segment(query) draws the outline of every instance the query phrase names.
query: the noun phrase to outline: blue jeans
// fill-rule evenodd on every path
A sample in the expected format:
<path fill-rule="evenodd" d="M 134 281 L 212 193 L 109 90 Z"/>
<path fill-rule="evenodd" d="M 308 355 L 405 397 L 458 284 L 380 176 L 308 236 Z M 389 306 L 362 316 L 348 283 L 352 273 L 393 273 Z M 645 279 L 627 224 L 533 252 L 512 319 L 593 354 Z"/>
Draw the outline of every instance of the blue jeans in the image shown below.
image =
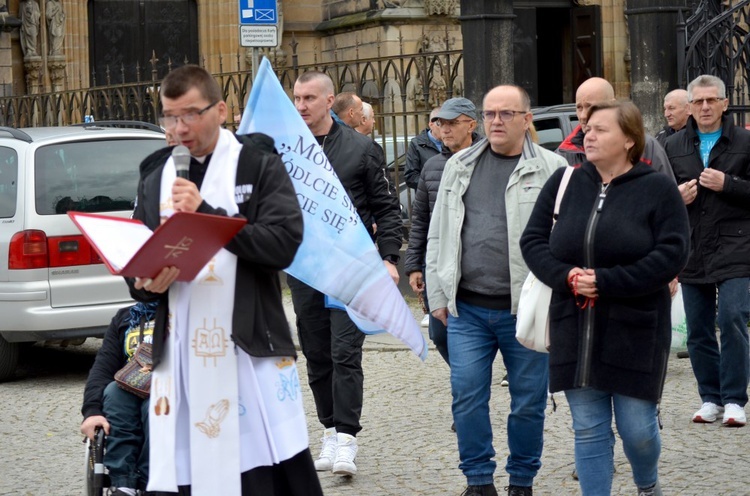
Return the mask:
<path fill-rule="evenodd" d="M 692 366 L 698 385 L 698 391 L 702 401 L 722 405 L 733 403 L 743 406 L 747 403 L 748 397 L 747 391 L 750 372 L 750 355 L 747 324 L 750 317 L 750 294 L 748 290 L 750 278 L 736 278 L 726 280 L 716 284 L 683 284 L 682 287 L 687 327 L 687 344 Z M 715 327 L 717 322 L 720 331 L 721 347 L 717 341 Z M 716 309 L 716 291 L 718 287 L 718 313 Z"/>
<path fill-rule="evenodd" d="M 657 419 L 657 403 L 618 394 L 613 394 L 590 388 L 565 390 L 566 397 L 571 410 L 575 435 L 575 463 L 583 496 L 607 496 L 611 494 L 615 437 L 612 427 L 613 410 L 618 432 L 622 440 L 624 451 L 631 465 L 634 481 L 639 488 L 645 488 L 654 485 L 658 478 L 657 466 L 661 447 L 661 443 Z"/>
<path fill-rule="evenodd" d="M 448 316 L 448 343 L 451 371 L 452 407 L 458 442 L 460 465 L 469 485 L 492 484 L 495 467 L 489 406 L 492 378 L 492 367 L 497 351 L 501 352 L 508 375 L 511 402 L 507 425 L 509 454 L 506 465 L 511 485 L 532 486 L 533 480 L 541 466 L 544 421 L 548 387 L 548 355 L 535 352 L 523 347 L 515 338 L 515 316 L 508 310 L 493 310 L 457 301 L 458 316 Z"/>
<path fill-rule="evenodd" d="M 103 409 L 105 417 L 110 424 L 110 432 L 106 440 L 106 448 L 104 458 L 104 464 L 109 471 L 110 480 L 113 487 L 124 487 L 145 489 L 148 480 L 149 468 L 149 441 L 148 434 L 149 400 L 140 398 L 118 387 L 114 381 L 105 388 L 103 396 Z"/>

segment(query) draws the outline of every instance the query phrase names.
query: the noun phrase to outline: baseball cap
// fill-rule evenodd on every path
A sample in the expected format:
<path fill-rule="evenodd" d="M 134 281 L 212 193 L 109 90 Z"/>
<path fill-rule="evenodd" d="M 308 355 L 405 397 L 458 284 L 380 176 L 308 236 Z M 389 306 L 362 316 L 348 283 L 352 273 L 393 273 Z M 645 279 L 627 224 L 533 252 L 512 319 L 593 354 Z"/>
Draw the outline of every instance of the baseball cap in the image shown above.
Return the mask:
<path fill-rule="evenodd" d="M 477 119 L 476 107 L 469 99 L 461 97 L 447 99 L 443 104 L 440 110 L 436 113 L 434 117 L 446 120 L 453 120 L 463 114 L 473 119 Z"/>

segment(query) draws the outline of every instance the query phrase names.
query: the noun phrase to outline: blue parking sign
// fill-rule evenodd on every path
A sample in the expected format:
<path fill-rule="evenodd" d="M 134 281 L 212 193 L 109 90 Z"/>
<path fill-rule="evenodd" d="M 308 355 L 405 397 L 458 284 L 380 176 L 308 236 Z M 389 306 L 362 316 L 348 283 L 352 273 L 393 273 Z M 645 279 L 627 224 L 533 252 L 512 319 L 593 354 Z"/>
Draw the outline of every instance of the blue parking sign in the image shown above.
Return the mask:
<path fill-rule="evenodd" d="M 277 17 L 277 4 L 276 0 L 239 0 L 239 4 L 240 24 L 248 25 L 259 24 L 276 24 L 278 20 Z"/>

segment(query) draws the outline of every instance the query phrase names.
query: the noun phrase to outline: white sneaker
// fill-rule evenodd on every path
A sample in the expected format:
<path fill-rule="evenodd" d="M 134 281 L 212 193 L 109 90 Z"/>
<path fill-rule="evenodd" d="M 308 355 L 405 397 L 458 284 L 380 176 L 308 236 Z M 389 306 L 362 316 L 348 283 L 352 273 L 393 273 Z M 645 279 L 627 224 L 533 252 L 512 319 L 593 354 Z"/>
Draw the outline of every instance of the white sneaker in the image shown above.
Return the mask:
<path fill-rule="evenodd" d="M 420 323 L 421 327 L 428 327 L 429 325 L 430 319 L 430 315 L 426 313 Z"/>
<path fill-rule="evenodd" d="M 724 408 L 715 404 L 711 402 L 704 402 L 702 406 L 692 417 L 692 421 L 696 423 L 712 423 L 716 421 L 718 416 L 723 412 Z"/>
<path fill-rule="evenodd" d="M 334 427 L 325 429 L 323 437 L 321 439 L 322 445 L 319 457 L 314 463 L 316 471 L 328 471 L 332 470 L 334 461 L 337 455 L 337 445 L 338 445 L 336 429 Z"/>
<path fill-rule="evenodd" d="M 726 426 L 735 427 L 743 427 L 746 423 L 746 415 L 743 407 L 733 403 L 729 403 L 725 405 L 722 424 Z"/>
<path fill-rule="evenodd" d="M 346 476 L 353 476 L 358 472 L 354 461 L 356 457 L 358 449 L 357 441 L 356 437 L 342 433 L 337 433 L 338 440 L 336 457 L 332 470 L 334 474 Z"/>

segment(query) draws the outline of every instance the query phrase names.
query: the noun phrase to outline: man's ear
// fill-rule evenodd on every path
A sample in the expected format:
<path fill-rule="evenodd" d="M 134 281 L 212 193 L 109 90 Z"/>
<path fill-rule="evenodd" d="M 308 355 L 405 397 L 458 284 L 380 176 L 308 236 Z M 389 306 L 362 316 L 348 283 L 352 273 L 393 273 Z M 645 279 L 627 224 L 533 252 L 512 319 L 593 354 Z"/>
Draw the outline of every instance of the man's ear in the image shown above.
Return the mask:
<path fill-rule="evenodd" d="M 217 107 L 219 111 L 219 118 L 221 123 L 225 123 L 228 113 L 228 109 L 226 104 L 223 100 L 219 102 L 218 101 Z"/>

